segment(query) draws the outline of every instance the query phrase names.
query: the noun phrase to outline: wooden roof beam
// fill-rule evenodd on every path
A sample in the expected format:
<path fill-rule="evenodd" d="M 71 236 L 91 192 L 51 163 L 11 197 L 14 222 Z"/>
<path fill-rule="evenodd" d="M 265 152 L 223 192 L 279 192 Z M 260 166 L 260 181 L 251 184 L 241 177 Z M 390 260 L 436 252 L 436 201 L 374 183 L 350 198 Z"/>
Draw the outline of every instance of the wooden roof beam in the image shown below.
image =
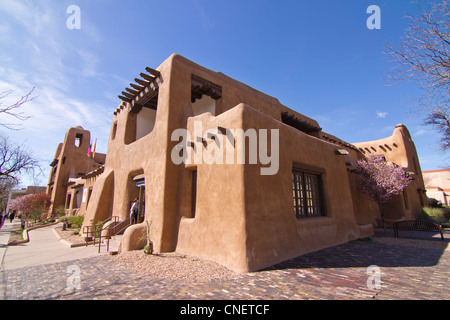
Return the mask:
<path fill-rule="evenodd" d="M 122 91 L 122 95 L 130 99 L 134 99 L 135 95 L 133 95 L 129 93 Z"/>
<path fill-rule="evenodd" d="M 140 76 L 146 80 L 151 82 L 155 80 L 156 78 L 150 75 L 148 75 L 144 73 L 140 73 Z"/>
<path fill-rule="evenodd" d="M 119 99 L 121 99 L 121 100 L 126 102 L 130 102 L 133 100 L 128 98 L 127 98 L 120 95 L 118 95 Z"/>
<path fill-rule="evenodd" d="M 148 72 L 152 75 L 156 77 L 159 77 L 160 76 L 160 72 L 157 70 L 147 67 L 145 68 L 147 72 Z"/>
<path fill-rule="evenodd" d="M 131 83 L 130 82 L 130 86 L 135 89 L 139 91 L 139 92 L 144 90 L 145 88 L 144 86 Z"/>
<path fill-rule="evenodd" d="M 146 87 L 151 83 L 148 81 L 137 78 L 133 79 L 139 84 L 145 87 Z"/>
<path fill-rule="evenodd" d="M 128 87 L 124 89 L 134 95 L 140 94 L 139 93 L 139 91 L 134 89 L 128 88 Z"/>

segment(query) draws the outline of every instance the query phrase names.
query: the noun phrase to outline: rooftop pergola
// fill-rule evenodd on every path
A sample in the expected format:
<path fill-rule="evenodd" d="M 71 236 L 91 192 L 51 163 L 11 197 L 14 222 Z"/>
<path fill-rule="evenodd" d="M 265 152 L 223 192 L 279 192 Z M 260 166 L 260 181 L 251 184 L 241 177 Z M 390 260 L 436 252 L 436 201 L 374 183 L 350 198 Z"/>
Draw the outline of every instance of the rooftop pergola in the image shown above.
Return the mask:
<path fill-rule="evenodd" d="M 134 78 L 135 83 L 130 83 L 130 87 L 126 87 L 124 91 L 118 97 L 125 103 L 130 103 L 130 112 L 138 113 L 143 107 L 149 108 L 155 110 L 157 109 L 158 90 L 161 82 L 160 72 L 152 68 L 146 67 L 145 70 L 149 73 L 140 73 L 141 78 Z"/>

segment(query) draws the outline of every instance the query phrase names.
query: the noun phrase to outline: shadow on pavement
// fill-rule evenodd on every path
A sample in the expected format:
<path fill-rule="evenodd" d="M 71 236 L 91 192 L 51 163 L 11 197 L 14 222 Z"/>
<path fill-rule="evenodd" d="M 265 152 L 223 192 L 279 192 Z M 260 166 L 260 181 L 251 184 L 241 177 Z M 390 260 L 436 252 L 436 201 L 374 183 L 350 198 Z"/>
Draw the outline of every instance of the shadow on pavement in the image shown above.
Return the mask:
<path fill-rule="evenodd" d="M 421 267 L 436 266 L 440 261 L 450 241 L 450 237 L 449 233 L 444 233 L 444 241 L 442 241 L 439 234 L 435 235 L 424 232 L 418 236 L 405 232 L 399 236 L 402 238 L 393 238 L 393 230 L 385 232 L 377 233 L 374 239 L 361 239 L 336 246 L 323 249 L 319 251 L 313 252 L 285 261 L 263 270 L 315 268 L 349 268 L 356 267 L 366 268 L 372 265 L 383 267 Z M 419 241 L 422 246 L 418 247 L 410 245 L 398 245 L 410 240 Z M 383 243 L 383 240 L 389 240 L 389 243 Z"/>

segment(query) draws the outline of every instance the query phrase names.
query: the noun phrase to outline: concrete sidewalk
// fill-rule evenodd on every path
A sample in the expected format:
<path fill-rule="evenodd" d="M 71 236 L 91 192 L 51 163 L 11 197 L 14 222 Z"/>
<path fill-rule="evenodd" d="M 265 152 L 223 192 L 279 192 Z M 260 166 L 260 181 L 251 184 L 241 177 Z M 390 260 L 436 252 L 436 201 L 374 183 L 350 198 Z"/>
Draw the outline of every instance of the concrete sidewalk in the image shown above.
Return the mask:
<path fill-rule="evenodd" d="M 80 247 L 70 248 L 58 240 L 52 230 L 56 226 L 54 225 L 29 231 L 29 242 L 11 246 L 7 246 L 9 234 L 12 230 L 16 230 L 20 228 L 20 222 L 13 222 L 12 224 L 6 221 L 0 232 L 0 265 L 1 271 L 31 266 L 56 263 L 61 262 L 86 258 L 97 256 L 97 255 L 107 254 L 104 250 L 99 254 L 97 246 Z"/>
<path fill-rule="evenodd" d="M 9 240 L 10 236 L 10 232 L 14 230 L 18 230 L 20 227 L 20 222 L 17 222 L 17 218 L 15 222 L 12 223 L 11 224 L 7 218 L 0 230 L 0 270 L 4 270 L 2 269 L 3 259 L 5 254 L 8 247 L 7 244 Z"/>

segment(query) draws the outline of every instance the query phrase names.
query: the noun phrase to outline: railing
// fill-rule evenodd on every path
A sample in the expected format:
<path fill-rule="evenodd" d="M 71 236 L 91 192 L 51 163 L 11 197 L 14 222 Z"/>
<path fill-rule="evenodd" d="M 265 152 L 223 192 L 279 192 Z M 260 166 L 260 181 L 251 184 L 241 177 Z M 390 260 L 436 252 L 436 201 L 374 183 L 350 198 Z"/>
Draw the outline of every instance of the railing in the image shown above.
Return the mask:
<path fill-rule="evenodd" d="M 93 245 L 96 245 L 98 238 L 98 243 L 99 249 L 98 251 L 100 254 L 101 250 L 102 238 L 107 240 L 107 252 L 109 252 L 109 241 L 112 236 L 122 233 L 123 231 L 131 225 L 131 221 L 130 217 L 120 222 L 118 216 L 113 216 L 95 225 L 91 226 L 85 226 L 83 229 L 83 233 L 85 236 L 86 246 L 88 246 L 89 241 L 93 241 Z M 104 225 L 111 220 L 113 223 L 106 226 Z"/>
<path fill-rule="evenodd" d="M 110 225 L 106 227 L 102 227 L 99 231 L 99 252 L 98 250 L 99 254 L 101 250 L 101 244 L 102 232 L 106 230 L 106 234 L 107 235 L 103 236 L 107 241 L 107 252 L 109 252 L 109 241 L 113 235 L 116 235 L 123 231 L 131 225 L 131 220 L 132 219 L 128 218 L 123 221 L 117 223 L 118 218 L 114 221 L 114 225 Z M 117 231 L 118 226 L 120 225 L 124 225 L 121 229 Z M 117 218 L 119 217 L 114 217 Z"/>
<path fill-rule="evenodd" d="M 94 247 L 96 243 L 96 239 L 99 238 L 99 247 L 101 243 L 101 233 L 106 222 L 108 222 L 112 220 L 115 224 L 118 222 L 119 218 L 118 216 L 111 216 L 105 220 L 95 225 L 89 226 L 85 226 L 83 229 L 83 234 L 85 234 L 85 238 L 86 246 L 88 245 L 89 241 L 93 240 L 94 242 Z"/>

